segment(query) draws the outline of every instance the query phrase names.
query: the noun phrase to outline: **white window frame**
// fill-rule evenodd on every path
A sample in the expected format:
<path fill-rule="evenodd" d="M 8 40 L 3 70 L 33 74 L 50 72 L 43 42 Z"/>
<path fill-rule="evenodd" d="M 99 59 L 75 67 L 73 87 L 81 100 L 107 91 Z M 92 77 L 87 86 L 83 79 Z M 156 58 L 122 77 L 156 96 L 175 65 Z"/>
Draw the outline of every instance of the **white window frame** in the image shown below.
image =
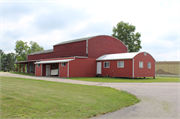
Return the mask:
<path fill-rule="evenodd" d="M 151 69 L 151 62 L 148 62 L 147 64 L 147 68 L 150 69 Z"/>
<path fill-rule="evenodd" d="M 117 68 L 124 68 L 124 61 L 117 61 Z"/>
<path fill-rule="evenodd" d="M 66 66 L 66 62 L 62 62 L 61 65 L 62 66 Z"/>
<path fill-rule="evenodd" d="M 143 68 L 143 62 L 141 61 L 139 61 L 139 68 Z"/>
<path fill-rule="evenodd" d="M 40 67 L 40 64 L 37 64 L 37 67 Z"/>
<path fill-rule="evenodd" d="M 104 68 L 109 68 L 110 67 L 110 63 L 111 62 L 104 62 Z M 105 64 L 108 63 L 109 65 L 108 67 L 105 67 Z"/>

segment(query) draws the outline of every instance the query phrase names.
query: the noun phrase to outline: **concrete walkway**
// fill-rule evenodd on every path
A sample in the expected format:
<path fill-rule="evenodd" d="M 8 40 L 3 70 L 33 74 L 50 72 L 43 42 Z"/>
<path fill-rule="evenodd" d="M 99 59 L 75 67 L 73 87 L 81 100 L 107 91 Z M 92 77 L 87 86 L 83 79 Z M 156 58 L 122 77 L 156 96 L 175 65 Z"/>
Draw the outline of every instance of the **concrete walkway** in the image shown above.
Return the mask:
<path fill-rule="evenodd" d="M 0 76 L 11 77 L 16 77 L 34 79 L 50 81 L 79 84 L 87 85 L 102 86 L 106 86 L 126 91 L 136 96 L 140 99 L 141 99 L 141 102 L 132 106 L 124 108 L 120 110 L 96 117 L 92 118 L 93 119 L 180 119 L 180 83 L 106 83 L 96 82 L 80 81 L 67 79 L 51 77 L 43 77 L 27 76 L 23 75 L 13 74 L 6 72 L 0 72 Z"/>

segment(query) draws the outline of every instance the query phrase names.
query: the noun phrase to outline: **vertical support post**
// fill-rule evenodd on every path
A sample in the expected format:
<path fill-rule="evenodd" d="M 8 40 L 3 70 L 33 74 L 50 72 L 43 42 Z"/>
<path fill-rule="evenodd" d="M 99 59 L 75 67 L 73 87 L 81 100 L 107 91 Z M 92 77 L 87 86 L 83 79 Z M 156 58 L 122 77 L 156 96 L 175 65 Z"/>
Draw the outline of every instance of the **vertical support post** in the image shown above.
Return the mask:
<path fill-rule="evenodd" d="M 19 65 L 19 72 L 21 72 L 21 62 Z"/>
<path fill-rule="evenodd" d="M 23 73 L 25 73 L 25 63 L 23 63 Z"/>

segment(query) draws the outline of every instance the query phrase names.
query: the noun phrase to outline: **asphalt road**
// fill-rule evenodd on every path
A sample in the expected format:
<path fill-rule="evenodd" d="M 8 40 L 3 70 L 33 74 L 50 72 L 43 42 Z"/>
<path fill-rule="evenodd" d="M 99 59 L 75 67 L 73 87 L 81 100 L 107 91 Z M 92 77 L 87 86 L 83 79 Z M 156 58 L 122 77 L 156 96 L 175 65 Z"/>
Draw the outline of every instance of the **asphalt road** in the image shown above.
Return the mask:
<path fill-rule="evenodd" d="M 128 92 L 134 95 L 140 99 L 141 99 L 141 102 L 132 106 L 124 108 L 120 110 L 113 112 L 108 113 L 97 117 L 93 117 L 92 119 L 180 119 L 180 83 L 107 83 L 95 82 L 79 81 L 67 79 L 50 77 L 43 77 L 27 76 L 8 73 L 0 72 L 0 76 L 13 77 L 17 77 L 34 79 L 59 82 L 71 83 L 87 85 L 106 86 L 114 88 Z"/>

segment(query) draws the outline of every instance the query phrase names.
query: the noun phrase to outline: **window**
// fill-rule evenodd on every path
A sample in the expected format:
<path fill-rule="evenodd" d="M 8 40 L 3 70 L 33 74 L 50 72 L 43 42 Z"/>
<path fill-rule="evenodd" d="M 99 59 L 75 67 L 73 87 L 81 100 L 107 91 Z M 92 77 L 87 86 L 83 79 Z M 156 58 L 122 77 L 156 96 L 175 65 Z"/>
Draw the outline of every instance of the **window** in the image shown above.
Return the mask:
<path fill-rule="evenodd" d="M 117 67 L 120 68 L 124 68 L 124 61 L 118 61 L 117 63 Z"/>
<path fill-rule="evenodd" d="M 147 56 L 147 53 L 144 53 L 144 56 Z"/>
<path fill-rule="evenodd" d="M 139 68 L 143 68 L 143 62 L 141 60 L 139 63 Z"/>
<path fill-rule="evenodd" d="M 66 66 L 66 62 L 62 62 L 61 65 L 62 66 Z"/>
<path fill-rule="evenodd" d="M 37 64 L 37 67 L 40 67 L 40 64 Z"/>
<path fill-rule="evenodd" d="M 148 69 L 151 69 L 151 63 L 149 62 L 147 63 L 148 67 L 147 65 Z"/>
<path fill-rule="evenodd" d="M 52 67 L 55 68 L 55 64 L 52 64 Z"/>
<path fill-rule="evenodd" d="M 110 67 L 110 63 L 108 62 L 104 62 L 104 68 L 109 68 Z"/>

